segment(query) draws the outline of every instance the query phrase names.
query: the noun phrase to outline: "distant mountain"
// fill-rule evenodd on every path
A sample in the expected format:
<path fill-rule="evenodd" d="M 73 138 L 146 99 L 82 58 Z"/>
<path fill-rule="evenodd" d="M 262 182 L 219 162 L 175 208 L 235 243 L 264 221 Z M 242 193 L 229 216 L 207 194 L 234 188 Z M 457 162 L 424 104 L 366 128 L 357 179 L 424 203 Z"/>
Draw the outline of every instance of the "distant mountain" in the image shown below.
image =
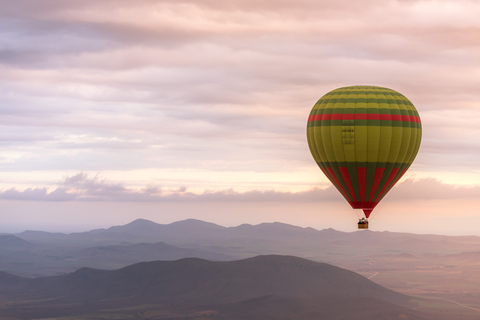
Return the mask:
<path fill-rule="evenodd" d="M 35 231 L 26 231 L 15 236 L 35 245 L 35 249 L 24 248 L 17 251 L 15 255 L 5 253 L 0 245 L 0 270 L 31 276 L 48 275 L 70 272 L 84 266 L 109 269 L 114 269 L 141 261 L 166 260 L 188 257 L 197 257 L 212 260 L 233 260 L 268 254 L 293 255 L 350 268 L 356 268 L 359 259 L 391 256 L 398 260 L 398 254 L 408 254 L 419 258 L 445 255 L 471 251 L 480 251 L 480 237 L 471 236 L 461 237 L 384 232 L 377 232 L 366 230 L 355 232 L 342 232 L 331 229 L 318 230 L 299 227 L 277 222 L 254 225 L 245 224 L 235 227 L 223 227 L 212 223 L 191 219 L 176 222 L 169 224 L 160 224 L 140 218 L 126 225 L 94 230 L 87 232 L 66 234 Z M 160 254 L 159 247 L 150 244 L 160 243 L 177 247 L 180 252 Z"/>
<path fill-rule="evenodd" d="M 169 262 L 165 261 L 146 262 L 113 271 L 106 271 L 83 268 L 69 275 L 34 279 L 22 278 L 0 273 L 0 295 L 9 299 L 38 300 L 26 308 L 24 303 L 16 308 L 14 304 L 5 310 L 5 315 L 27 316 L 36 310 L 44 316 L 56 317 L 72 313 L 72 308 L 78 312 L 91 312 L 98 309 L 153 304 L 179 312 L 206 309 L 218 315 L 218 319 L 263 319 L 312 319 L 312 315 L 316 313 L 315 319 L 336 319 L 329 316 L 329 312 L 335 312 L 339 318 L 358 319 L 398 319 L 402 315 L 408 314 L 408 319 L 423 319 L 420 315 L 409 308 L 411 298 L 384 288 L 357 274 L 340 268 L 295 257 L 270 255 L 229 262 L 215 262 L 192 258 Z"/>
<path fill-rule="evenodd" d="M 2 248 L 2 250 L 16 250 L 20 249 L 31 248 L 35 246 L 31 243 L 13 235 L 0 235 L 0 248 Z"/>
<path fill-rule="evenodd" d="M 137 219 L 132 222 L 122 226 L 114 226 L 107 229 L 103 229 L 95 230 L 95 232 L 118 232 L 127 233 L 135 235 L 152 236 L 156 236 L 162 233 L 173 233 L 178 231 L 187 232 L 194 232 L 198 234 L 204 234 L 223 230 L 226 228 L 215 224 L 194 219 L 190 219 L 174 222 L 168 225 L 158 224 L 148 220 L 142 219 Z"/>
<path fill-rule="evenodd" d="M 20 238 L 34 242 L 43 243 L 48 243 L 60 239 L 70 245 L 75 243 L 79 244 L 83 244 L 95 242 L 97 245 L 104 242 L 110 243 L 114 241 L 135 243 L 146 242 L 165 242 L 177 244 L 194 243 L 200 240 L 204 243 L 213 243 L 217 244 L 227 238 L 235 238 L 276 239 L 282 240 L 300 237 L 319 237 L 319 231 L 312 228 L 304 228 L 276 222 L 274 223 L 264 223 L 257 225 L 244 224 L 237 227 L 224 227 L 211 223 L 193 219 L 189 219 L 168 224 L 158 224 L 148 220 L 142 219 L 138 219 L 122 226 L 114 226 L 107 229 L 97 229 L 87 232 L 66 234 L 56 233 L 49 233 L 37 231 L 26 231 L 16 235 Z M 339 237 L 344 233 L 329 229 L 328 234 L 330 241 L 335 232 Z"/>
<path fill-rule="evenodd" d="M 109 245 L 164 242 L 176 246 L 194 248 L 203 248 L 214 247 L 226 249 L 232 253 L 232 249 L 249 246 L 258 247 L 259 251 L 254 253 L 260 254 L 268 250 L 272 253 L 286 254 L 297 253 L 300 246 L 310 252 L 314 248 L 320 248 L 325 251 L 335 247 L 334 252 L 346 249 L 351 254 L 351 247 L 361 248 L 358 253 L 362 255 L 368 254 L 391 253 L 408 251 L 412 254 L 423 254 L 426 250 L 430 254 L 450 254 L 459 253 L 459 246 L 464 251 L 478 251 L 480 244 L 480 237 L 473 236 L 461 237 L 385 232 L 376 232 L 368 230 L 353 232 L 342 232 L 331 229 L 318 230 L 311 228 L 304 228 L 276 222 L 256 225 L 245 224 L 235 227 L 224 227 L 211 223 L 193 219 L 184 220 L 168 224 L 160 224 L 144 219 L 139 219 L 122 226 L 114 226 L 107 229 L 98 229 L 87 232 L 66 234 L 35 231 L 26 231 L 15 236 L 33 243 L 63 246 L 80 246 L 87 247 Z M 253 255 L 250 247 L 247 252 L 236 252 L 239 258 Z"/>

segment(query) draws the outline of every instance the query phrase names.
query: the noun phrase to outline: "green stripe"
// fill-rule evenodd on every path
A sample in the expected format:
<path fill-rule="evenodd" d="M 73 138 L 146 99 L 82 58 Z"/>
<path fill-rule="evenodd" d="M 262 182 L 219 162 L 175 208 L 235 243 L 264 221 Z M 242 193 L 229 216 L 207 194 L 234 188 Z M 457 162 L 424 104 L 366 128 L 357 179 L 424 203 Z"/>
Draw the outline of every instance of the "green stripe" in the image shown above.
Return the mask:
<path fill-rule="evenodd" d="M 395 164 L 393 163 L 388 163 L 385 169 L 379 184 L 377 189 L 372 200 L 375 201 L 386 183 L 393 169 Z"/>
<path fill-rule="evenodd" d="M 366 181 L 365 190 L 365 196 L 364 201 L 368 201 L 369 199 L 372 188 L 376 170 L 377 165 L 373 162 L 368 162 L 367 165 Z"/>
<path fill-rule="evenodd" d="M 392 165 L 396 168 L 400 168 L 405 165 L 409 165 L 412 163 L 403 162 L 405 163 L 399 162 L 354 162 L 351 161 L 347 162 L 317 162 L 317 164 L 321 167 L 325 169 L 329 167 L 337 166 L 338 167 L 347 167 L 352 165 L 356 167 L 354 168 L 361 167 L 367 167 L 368 165 L 373 163 L 377 167 L 382 167 L 386 168 L 388 165 Z"/>
<path fill-rule="evenodd" d="M 339 182 L 341 185 L 347 196 L 346 200 L 349 201 L 353 201 L 353 199 L 342 176 L 337 163 L 332 162 L 330 166 Z"/>
<path fill-rule="evenodd" d="M 328 171 L 326 166 L 322 163 L 321 162 L 317 162 L 317 164 L 321 169 L 322 167 L 323 171 L 332 184 L 338 189 L 336 190 L 340 190 L 340 187 L 335 181 Z M 331 165 L 328 165 L 328 167 L 331 167 Z M 343 197 L 343 194 L 342 195 Z"/>
<path fill-rule="evenodd" d="M 410 168 L 411 163 L 406 163 L 401 165 L 399 170 L 395 176 L 382 194 L 380 194 L 377 201 L 379 202 L 388 192 L 394 185 L 402 174 L 402 173 L 405 168 L 408 170 L 409 166 Z"/>
<path fill-rule="evenodd" d="M 352 120 L 354 126 L 386 126 L 397 127 L 412 128 L 421 129 L 421 123 L 419 122 L 402 121 L 382 120 Z M 314 121 L 307 121 L 307 127 L 328 126 L 342 126 L 342 120 L 318 120 Z"/>
<path fill-rule="evenodd" d="M 348 87 L 340 88 L 333 90 L 323 96 L 324 97 L 328 97 L 333 95 L 344 94 L 366 95 L 370 94 L 379 95 L 389 95 L 403 98 L 408 99 L 404 95 L 398 92 L 391 89 L 378 87 L 374 86 L 354 86 Z"/>
<path fill-rule="evenodd" d="M 316 105 L 334 104 L 339 103 L 351 103 L 355 104 L 359 103 L 378 104 L 395 104 L 400 105 L 413 106 L 413 104 L 405 98 L 405 100 L 399 99 L 374 98 L 340 98 L 342 97 L 334 98 L 335 97 L 325 99 L 325 97 L 323 97 L 317 101 Z"/>
<path fill-rule="evenodd" d="M 348 162 L 347 165 L 348 170 L 353 189 L 355 196 L 356 201 L 361 201 L 360 198 L 360 191 L 357 173 L 357 164 L 352 162 Z"/>
<path fill-rule="evenodd" d="M 328 97 L 333 95 L 337 95 L 342 94 L 349 95 L 388 95 L 405 98 L 405 96 L 393 90 L 389 89 L 388 89 L 384 91 L 377 90 L 373 90 L 366 88 L 363 90 L 351 90 L 343 88 L 341 88 L 329 92 L 329 93 L 325 94 L 324 97 Z"/>
<path fill-rule="evenodd" d="M 384 108 L 356 108 L 344 107 L 346 108 L 341 108 L 342 112 L 340 113 L 345 114 L 381 114 L 404 115 L 412 115 L 413 111 L 413 115 L 419 117 L 418 111 L 404 109 Z M 318 108 L 312 109 L 310 115 L 325 114 L 334 114 L 338 113 L 338 108 L 324 107 L 326 108 Z"/>

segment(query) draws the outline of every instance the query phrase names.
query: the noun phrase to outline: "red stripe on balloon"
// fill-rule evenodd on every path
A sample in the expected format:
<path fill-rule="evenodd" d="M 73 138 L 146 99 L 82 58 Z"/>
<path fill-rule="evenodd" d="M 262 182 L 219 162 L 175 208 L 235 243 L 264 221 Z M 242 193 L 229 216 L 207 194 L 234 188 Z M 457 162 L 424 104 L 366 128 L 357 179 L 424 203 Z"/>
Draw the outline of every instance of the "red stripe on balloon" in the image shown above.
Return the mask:
<path fill-rule="evenodd" d="M 379 202 L 360 202 L 348 201 L 350 205 L 351 205 L 353 209 L 362 209 L 364 212 L 366 217 L 368 218 L 370 214 L 378 203 Z"/>
<path fill-rule="evenodd" d="M 397 173 L 399 170 L 399 168 L 393 168 L 386 182 L 380 192 L 378 196 L 379 197 L 381 196 L 388 187 L 392 181 L 395 177 Z M 378 197 L 376 200 L 378 201 Z"/>
<path fill-rule="evenodd" d="M 377 167 L 376 169 L 374 178 L 371 191 L 370 190 L 369 202 L 371 202 L 373 201 L 373 197 L 375 194 L 382 177 L 385 169 L 384 167 Z"/>
<path fill-rule="evenodd" d="M 392 184 L 386 190 L 384 194 L 383 192 L 383 197 L 381 192 L 379 195 L 379 199 L 378 197 L 377 201 L 380 201 L 390 190 L 398 181 L 405 173 L 406 172 L 408 168 L 404 168 L 401 173 L 400 173 Z"/>
<path fill-rule="evenodd" d="M 352 207 L 354 209 L 372 209 L 379 203 L 377 202 L 367 202 L 363 201 L 359 202 L 352 201 L 348 201 L 348 202 Z"/>
<path fill-rule="evenodd" d="M 346 167 L 339 167 L 340 172 L 350 194 L 353 201 L 356 201 L 356 197 L 354 192 L 350 176 L 349 175 L 348 168 Z"/>
<path fill-rule="evenodd" d="M 357 167 L 357 175 L 359 187 L 360 195 L 360 201 L 364 201 L 365 197 L 365 190 L 366 182 L 367 168 L 365 167 Z"/>
<path fill-rule="evenodd" d="M 331 167 L 328 167 L 326 168 L 328 172 L 334 181 L 333 183 L 337 186 L 337 188 L 348 201 L 349 198 L 346 193 L 339 181 L 332 169 Z"/>

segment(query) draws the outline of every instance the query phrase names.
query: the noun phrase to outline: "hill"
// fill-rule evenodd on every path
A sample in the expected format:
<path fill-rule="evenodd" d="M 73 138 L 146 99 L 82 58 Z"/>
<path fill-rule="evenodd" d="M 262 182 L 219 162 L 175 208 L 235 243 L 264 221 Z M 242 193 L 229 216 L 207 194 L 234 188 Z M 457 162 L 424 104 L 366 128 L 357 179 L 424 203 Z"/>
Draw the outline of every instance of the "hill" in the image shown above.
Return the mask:
<path fill-rule="evenodd" d="M 18 237 L 13 235 L 0 235 L 0 247 L 5 249 L 8 250 L 16 250 L 20 249 L 31 248 L 35 245 Z"/>
<path fill-rule="evenodd" d="M 219 247 L 229 251 L 233 248 L 261 245 L 256 253 L 261 254 L 261 250 L 284 254 L 297 253 L 299 245 L 306 251 L 316 248 L 326 249 L 335 248 L 331 251 L 348 250 L 350 254 L 371 254 L 408 252 L 412 254 L 453 254 L 468 251 L 478 251 L 480 244 L 480 237 L 472 236 L 458 236 L 424 235 L 404 233 L 366 231 L 352 232 L 342 232 L 331 229 L 318 230 L 311 228 L 304 228 L 276 222 L 256 225 L 245 224 L 234 227 L 224 227 L 211 223 L 193 219 L 184 220 L 168 224 L 159 224 L 145 219 L 138 219 L 122 226 L 114 226 L 107 229 L 98 229 L 86 232 L 66 234 L 35 231 L 27 231 L 14 235 L 17 237 L 35 244 L 63 246 L 87 247 L 111 245 L 121 245 L 139 243 L 155 243 L 162 242 L 181 247 L 198 248 Z M 252 256 L 251 252 L 247 253 L 240 250 L 236 252 L 238 258 Z M 361 246 L 362 251 L 351 251 L 352 246 L 357 248 Z M 458 251 L 461 245 L 462 251 Z"/>
<path fill-rule="evenodd" d="M 418 258 L 422 265 L 430 264 L 433 256 L 439 257 L 436 263 L 441 265 L 443 256 L 459 254 L 463 252 L 478 252 L 480 247 L 480 237 L 458 237 L 370 231 L 342 232 L 331 229 L 318 230 L 279 223 L 264 223 L 257 225 L 244 224 L 236 227 L 224 227 L 210 223 L 192 219 L 166 224 L 159 224 L 143 219 L 138 219 L 126 225 L 69 234 L 29 231 L 9 236 L 29 242 L 30 246 L 16 247 L 6 244 L 0 247 L 0 270 L 27 276 L 44 276 L 72 272 L 82 267 L 113 269 L 144 261 L 161 260 L 171 260 L 189 257 L 196 257 L 212 260 L 233 260 L 267 254 L 292 255 L 336 265 L 359 271 L 371 272 L 372 261 L 367 261 L 375 258 L 375 265 L 379 266 L 380 258 L 384 261 L 400 260 L 402 254 L 407 254 Z M 409 268 L 414 265 L 404 265 Z"/>
<path fill-rule="evenodd" d="M 218 319 L 283 319 L 312 319 L 307 314 L 319 316 L 331 314 L 350 319 L 376 319 L 398 319 L 402 315 L 408 315 L 408 319 L 428 319 L 412 309 L 411 298 L 384 288 L 357 274 L 334 266 L 290 256 L 269 255 L 235 261 L 219 262 L 191 258 L 174 261 L 160 261 L 140 263 L 117 270 L 109 271 L 84 268 L 68 275 L 33 279 L 28 279 L 0 273 L 0 297 L 11 300 L 31 301 L 26 303 L 12 304 L 4 310 L 4 314 L 26 319 L 32 316 L 57 317 L 75 313 L 86 313 L 120 307 L 126 312 L 139 305 L 154 305 L 161 309 L 183 315 L 208 311 Z"/>
<path fill-rule="evenodd" d="M 158 260 L 165 260 L 167 261 L 176 260 L 188 257 L 198 258 L 221 261 L 232 260 L 232 257 L 224 254 L 192 249 L 182 248 L 161 242 L 157 243 L 147 243 L 120 245 L 99 246 L 78 250 L 74 255 L 76 261 L 82 261 L 84 265 L 89 267 L 110 269 L 122 267 L 139 262 L 144 262 Z"/>

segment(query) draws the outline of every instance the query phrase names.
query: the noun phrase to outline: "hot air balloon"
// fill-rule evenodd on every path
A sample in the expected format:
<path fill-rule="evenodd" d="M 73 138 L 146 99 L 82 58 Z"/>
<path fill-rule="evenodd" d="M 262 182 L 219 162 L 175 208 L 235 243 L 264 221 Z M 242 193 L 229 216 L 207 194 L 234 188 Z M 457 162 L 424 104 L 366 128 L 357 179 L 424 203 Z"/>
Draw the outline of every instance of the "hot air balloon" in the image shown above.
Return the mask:
<path fill-rule="evenodd" d="M 372 211 L 387 193 L 405 173 L 412 163 L 420 147 L 422 131 L 420 117 L 415 107 L 405 96 L 391 89 L 374 86 L 351 86 L 336 89 L 326 94 L 315 104 L 310 113 L 307 125 L 307 137 L 309 148 L 318 166 L 354 209 L 363 209 L 364 216 L 368 219 Z M 363 218 L 367 226 L 359 224 L 359 228 L 368 228 L 368 221 Z"/>

